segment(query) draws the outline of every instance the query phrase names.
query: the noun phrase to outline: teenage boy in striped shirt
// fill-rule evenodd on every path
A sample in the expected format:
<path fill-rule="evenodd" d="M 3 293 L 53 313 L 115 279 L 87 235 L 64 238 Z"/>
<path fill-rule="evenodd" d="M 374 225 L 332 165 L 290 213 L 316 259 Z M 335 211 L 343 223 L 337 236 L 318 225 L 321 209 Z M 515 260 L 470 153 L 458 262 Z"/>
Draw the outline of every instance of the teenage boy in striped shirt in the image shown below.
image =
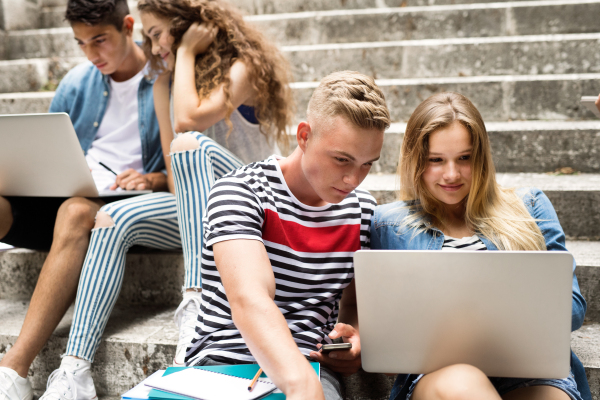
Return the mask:
<path fill-rule="evenodd" d="M 288 158 L 272 156 L 264 161 L 250 164 L 231 173 L 216 182 L 209 197 L 205 222 L 205 241 L 202 257 L 202 302 L 194 339 L 187 350 L 186 359 L 188 365 L 210 365 L 257 362 L 289 399 L 342 399 L 340 373 L 347 375 L 356 372 L 361 364 L 353 268 L 353 252 L 369 246 L 369 225 L 376 202 L 368 192 L 357 189 L 381 153 L 385 129 L 389 126 L 390 118 L 383 94 L 371 78 L 355 72 L 345 71 L 332 74 L 323 79 L 311 98 L 307 113 L 307 121 L 299 124 L 296 135 L 298 146 Z M 353 345 L 352 349 L 324 354 L 317 352 L 322 343 L 329 343 L 338 338 Z M 321 363 L 321 383 L 309 364 L 308 358 Z"/>

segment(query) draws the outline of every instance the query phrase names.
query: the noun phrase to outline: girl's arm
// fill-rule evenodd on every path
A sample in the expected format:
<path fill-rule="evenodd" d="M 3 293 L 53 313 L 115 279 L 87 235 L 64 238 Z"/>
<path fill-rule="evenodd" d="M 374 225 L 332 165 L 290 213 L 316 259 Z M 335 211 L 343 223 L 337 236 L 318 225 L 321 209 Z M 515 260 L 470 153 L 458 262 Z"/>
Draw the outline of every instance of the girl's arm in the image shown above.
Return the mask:
<path fill-rule="evenodd" d="M 548 251 L 568 251 L 565 242 L 565 235 L 559 221 L 556 213 L 548 197 L 540 189 L 534 189 L 532 193 L 534 197 L 533 211 L 533 215 L 544 237 Z M 587 306 L 584 298 L 581 294 L 577 279 L 575 272 L 576 265 L 574 260 L 573 265 L 572 298 L 572 325 L 571 330 L 574 331 L 578 329 L 582 326 Z"/>
<path fill-rule="evenodd" d="M 170 118 L 170 94 L 169 85 L 171 76 L 171 72 L 166 72 L 156 78 L 153 90 L 154 103 L 155 111 L 159 125 L 161 145 L 167 173 L 167 183 L 169 192 L 175 194 L 174 184 L 171 167 L 170 150 L 170 146 L 174 136 Z"/>
<path fill-rule="evenodd" d="M 225 93 L 223 89 L 223 84 L 215 88 L 207 98 L 201 100 L 195 86 L 195 60 L 197 55 L 205 52 L 216 36 L 217 28 L 205 24 L 201 25 L 194 23 L 183 36 L 182 42 L 177 51 L 176 62 L 173 85 L 175 124 L 174 128 L 176 132 L 197 131 L 204 131 L 225 117 L 227 110 Z M 245 103 L 252 98 L 254 91 L 251 84 L 248 80 L 248 71 L 246 65 L 240 61 L 236 61 L 232 66 L 229 72 L 230 82 L 230 99 L 233 105 L 234 109 Z"/>

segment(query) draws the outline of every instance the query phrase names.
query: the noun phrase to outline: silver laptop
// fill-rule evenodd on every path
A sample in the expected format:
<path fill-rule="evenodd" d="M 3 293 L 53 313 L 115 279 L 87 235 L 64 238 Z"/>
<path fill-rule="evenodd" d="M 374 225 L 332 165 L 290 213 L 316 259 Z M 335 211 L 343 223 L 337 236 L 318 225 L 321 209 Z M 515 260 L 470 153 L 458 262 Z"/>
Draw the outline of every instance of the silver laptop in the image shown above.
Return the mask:
<path fill-rule="evenodd" d="M 104 191 L 100 194 L 96 187 L 71 121 L 67 113 L 0 115 L 0 195 L 4 196 L 85 197 L 100 197 L 137 195 L 151 192 L 150 190 L 132 191 Z"/>
<path fill-rule="evenodd" d="M 529 378 L 566 378 L 570 370 L 570 338 L 572 295 L 572 268 L 573 258 L 568 252 L 547 252 L 472 251 L 456 252 L 430 251 L 357 251 L 354 256 L 357 301 L 362 353 L 362 364 L 365 371 L 393 373 L 429 373 L 449 365 L 464 363 L 476 366 L 489 376 Z"/>

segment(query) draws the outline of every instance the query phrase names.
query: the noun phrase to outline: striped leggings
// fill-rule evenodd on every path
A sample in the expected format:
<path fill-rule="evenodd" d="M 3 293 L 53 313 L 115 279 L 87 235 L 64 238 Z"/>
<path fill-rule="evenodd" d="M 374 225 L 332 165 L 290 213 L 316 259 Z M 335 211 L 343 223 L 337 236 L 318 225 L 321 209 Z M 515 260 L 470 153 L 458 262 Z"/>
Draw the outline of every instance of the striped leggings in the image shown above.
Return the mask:
<path fill-rule="evenodd" d="M 203 240 L 202 218 L 210 189 L 215 181 L 225 174 L 244 165 L 235 155 L 199 132 L 190 132 L 198 140 L 199 148 L 170 154 L 176 193 L 160 192 L 138 196 L 105 205 L 99 210 L 109 215 L 114 223 L 111 227 L 95 228 L 92 232 L 89 246 L 80 277 L 73 318 L 66 353 L 89 361 L 93 360 L 106 324 L 118 297 L 123 281 L 126 253 L 131 246 L 139 245 L 162 250 L 182 248 L 184 253 L 185 275 L 184 288 L 201 288 L 200 256 Z"/>

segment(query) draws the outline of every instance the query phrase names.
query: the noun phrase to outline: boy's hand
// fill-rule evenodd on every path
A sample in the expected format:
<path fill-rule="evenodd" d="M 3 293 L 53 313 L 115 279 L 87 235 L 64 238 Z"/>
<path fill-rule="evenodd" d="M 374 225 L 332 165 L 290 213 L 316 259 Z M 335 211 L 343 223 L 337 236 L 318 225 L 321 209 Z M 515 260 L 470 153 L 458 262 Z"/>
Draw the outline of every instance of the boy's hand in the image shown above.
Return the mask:
<path fill-rule="evenodd" d="M 152 182 L 147 176 L 140 173 L 132 169 L 129 169 L 117 175 L 115 183 L 108 189 L 115 190 L 119 187 L 125 190 L 152 190 Z"/>
<path fill-rule="evenodd" d="M 190 51 L 192 54 L 197 55 L 205 52 L 213 42 L 218 32 L 218 27 L 212 24 L 200 24 L 195 21 L 188 29 L 183 36 L 179 49 L 183 51 Z"/>
<path fill-rule="evenodd" d="M 599 95 L 595 102 L 595 104 L 598 110 L 600 111 L 600 95 Z"/>
<path fill-rule="evenodd" d="M 339 323 L 335 325 L 334 329 L 329 335 L 330 338 L 335 339 L 342 337 L 344 343 L 352 343 L 352 348 L 348 350 L 331 351 L 328 355 L 321 352 L 311 352 L 310 357 L 319 362 L 324 364 L 333 370 L 347 376 L 358 372 L 361 366 L 361 349 L 359 332 L 349 324 Z M 317 347 L 320 348 L 322 345 L 318 343 Z"/>

